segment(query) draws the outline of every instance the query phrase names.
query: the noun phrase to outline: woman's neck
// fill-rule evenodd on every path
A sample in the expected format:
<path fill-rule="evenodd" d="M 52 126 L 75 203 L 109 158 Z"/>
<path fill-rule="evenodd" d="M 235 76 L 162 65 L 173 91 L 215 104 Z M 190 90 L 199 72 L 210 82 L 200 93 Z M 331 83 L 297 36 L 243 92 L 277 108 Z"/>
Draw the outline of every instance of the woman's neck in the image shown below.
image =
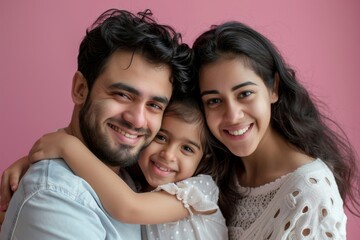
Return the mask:
<path fill-rule="evenodd" d="M 257 187 L 274 181 L 282 176 L 294 171 L 296 169 L 304 164 L 314 160 L 297 149 L 273 130 L 269 129 L 267 134 L 262 140 L 254 153 L 248 156 L 242 158 L 244 169 L 237 172 L 239 181 L 242 186 L 251 187 Z"/>

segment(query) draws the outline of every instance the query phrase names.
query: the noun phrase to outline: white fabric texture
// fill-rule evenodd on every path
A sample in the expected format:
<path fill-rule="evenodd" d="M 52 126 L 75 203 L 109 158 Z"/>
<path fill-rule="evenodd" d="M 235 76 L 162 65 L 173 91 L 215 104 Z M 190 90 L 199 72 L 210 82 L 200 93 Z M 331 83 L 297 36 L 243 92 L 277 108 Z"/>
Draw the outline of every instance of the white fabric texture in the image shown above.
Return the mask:
<path fill-rule="evenodd" d="M 236 204 L 236 209 L 231 219 L 228 219 L 229 239 L 293 239 L 346 239 L 346 224 L 347 218 L 344 212 L 343 205 L 343 201 L 340 196 L 336 182 L 331 171 L 322 160 L 317 159 L 314 161 L 304 165 L 293 172 L 273 182 L 257 188 L 247 188 L 248 194 Z M 239 186 L 239 191 L 244 191 L 245 188 Z"/>
<path fill-rule="evenodd" d="M 163 224 L 151 225 L 144 225 L 142 230 L 146 232 L 145 237 L 150 240 L 159 240 L 163 239 L 170 240 L 224 240 L 228 239 L 228 233 L 225 220 L 217 204 L 219 192 L 218 187 L 209 175 L 200 175 L 175 183 L 171 183 L 160 186 L 153 191 L 165 191 L 177 197 L 177 199 L 183 203 L 185 208 L 189 211 L 190 216 L 175 222 Z M 191 208 L 200 212 L 202 211 L 217 210 L 215 213 L 207 215 L 197 214 L 192 213 Z"/>

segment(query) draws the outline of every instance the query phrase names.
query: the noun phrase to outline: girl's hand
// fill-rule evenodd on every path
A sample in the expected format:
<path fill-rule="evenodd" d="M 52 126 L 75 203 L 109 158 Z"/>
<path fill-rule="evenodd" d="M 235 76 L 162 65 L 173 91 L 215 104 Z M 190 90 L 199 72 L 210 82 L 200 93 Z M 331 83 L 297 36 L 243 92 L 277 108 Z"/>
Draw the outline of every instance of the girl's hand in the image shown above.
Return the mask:
<path fill-rule="evenodd" d="M 30 163 L 34 163 L 38 161 L 46 159 L 63 158 L 63 153 L 65 148 L 70 148 L 73 142 L 79 140 L 71 135 L 67 134 L 65 130 L 61 128 L 61 130 L 52 133 L 46 134 L 38 140 L 35 143 L 29 153 L 29 159 Z"/>
<path fill-rule="evenodd" d="M 8 205 L 13 193 L 17 190 L 18 186 L 18 184 L 21 178 L 25 173 L 29 167 L 30 164 L 28 160 L 27 156 L 25 156 L 19 159 L 11 165 L 3 172 L 1 180 L 0 193 L 1 198 L 0 201 L 0 211 L 4 211 L 7 209 Z"/>
<path fill-rule="evenodd" d="M 5 212 L 0 211 L 0 230 L 1 232 L 1 227 L 4 220 L 5 214 Z"/>
<path fill-rule="evenodd" d="M 0 211 L 6 211 L 9 202 L 11 198 L 13 193 L 17 190 L 19 181 L 25 173 L 29 167 L 31 162 L 32 163 L 36 162 L 42 159 L 48 159 L 62 157 L 62 149 L 75 141 L 79 141 L 78 139 L 66 133 L 64 129 L 62 129 L 55 133 L 46 134 L 35 143 L 29 154 L 29 157 L 25 156 L 19 159 L 7 168 L 3 173 L 1 178 L 0 193 Z"/>

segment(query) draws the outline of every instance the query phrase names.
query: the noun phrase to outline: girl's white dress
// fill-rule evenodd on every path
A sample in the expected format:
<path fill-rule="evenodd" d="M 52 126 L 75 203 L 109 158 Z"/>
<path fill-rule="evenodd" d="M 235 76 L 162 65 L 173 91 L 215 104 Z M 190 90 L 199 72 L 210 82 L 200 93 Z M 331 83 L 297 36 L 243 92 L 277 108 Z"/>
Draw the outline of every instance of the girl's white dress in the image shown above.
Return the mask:
<path fill-rule="evenodd" d="M 178 200 L 182 202 L 184 206 L 189 212 L 190 216 L 176 222 L 160 224 L 148 225 L 142 226 L 142 239 L 155 240 L 224 240 L 228 239 L 228 233 L 225 220 L 217 204 L 219 193 L 218 187 L 209 175 L 200 175 L 175 183 L 171 183 L 160 186 L 153 191 L 158 191 L 162 190 L 176 196 Z M 205 211 L 216 210 L 215 213 L 208 215 L 196 215 L 192 213 L 190 206 L 197 211 Z M 154 208 L 161 208 L 161 205 L 159 205 Z"/>
<path fill-rule="evenodd" d="M 318 240 L 327 239 L 346 239 L 346 224 L 347 218 L 344 212 L 343 205 L 343 201 L 339 193 L 337 185 L 332 172 L 322 160 L 318 159 L 308 164 L 302 166 L 293 172 L 271 183 L 255 188 L 246 188 L 238 186 L 239 190 L 249 192 L 246 196 L 238 201 L 236 209 L 233 215 L 228 222 L 229 233 L 230 239 L 272 239 L 276 240 L 285 239 L 314 239 Z"/>

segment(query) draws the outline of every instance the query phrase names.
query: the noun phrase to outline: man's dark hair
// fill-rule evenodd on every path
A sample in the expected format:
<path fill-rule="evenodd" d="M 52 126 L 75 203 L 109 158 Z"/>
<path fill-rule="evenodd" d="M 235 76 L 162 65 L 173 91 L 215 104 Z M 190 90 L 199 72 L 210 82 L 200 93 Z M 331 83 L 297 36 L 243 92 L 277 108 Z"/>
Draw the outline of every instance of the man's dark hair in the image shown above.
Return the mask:
<path fill-rule="evenodd" d="M 113 53 L 119 50 L 128 51 L 141 54 L 150 62 L 156 64 L 163 64 L 170 67 L 171 73 L 171 81 L 173 85 L 173 95 L 178 95 L 189 91 L 192 86 L 192 52 L 187 44 L 182 43 L 181 35 L 170 26 L 158 24 L 152 17 L 151 11 L 147 10 L 136 15 L 124 10 L 110 9 L 101 14 L 91 27 L 87 30 L 86 35 L 82 41 L 79 49 L 78 58 L 78 69 L 86 79 L 90 91 L 98 76 L 104 71 L 107 61 Z"/>

